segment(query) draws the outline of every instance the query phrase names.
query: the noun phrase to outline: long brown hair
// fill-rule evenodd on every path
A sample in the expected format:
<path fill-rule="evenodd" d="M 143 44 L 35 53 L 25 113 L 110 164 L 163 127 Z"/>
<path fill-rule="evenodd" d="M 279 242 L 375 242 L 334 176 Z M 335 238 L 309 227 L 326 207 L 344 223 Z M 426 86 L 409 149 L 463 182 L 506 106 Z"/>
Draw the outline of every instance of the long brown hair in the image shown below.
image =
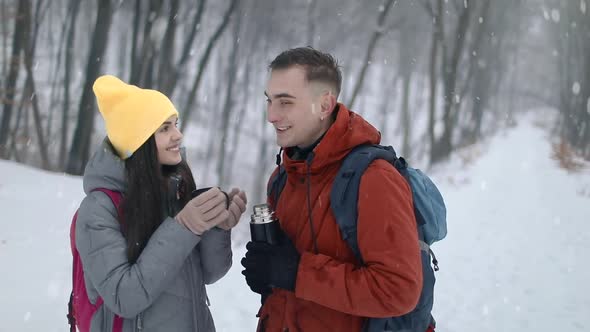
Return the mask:
<path fill-rule="evenodd" d="M 151 236 L 167 216 L 168 198 L 173 196 L 176 200 L 177 193 L 171 192 L 169 183 L 173 177 L 179 179 L 178 193 L 179 197 L 179 206 L 183 206 L 191 199 L 190 194 L 196 187 L 192 172 L 184 159 L 178 164 L 173 166 L 165 165 L 160 165 L 157 155 L 157 148 L 154 135 L 152 135 L 132 156 L 125 160 L 125 172 L 127 188 L 121 204 L 122 227 L 127 243 L 127 255 L 130 262 L 136 262 Z"/>

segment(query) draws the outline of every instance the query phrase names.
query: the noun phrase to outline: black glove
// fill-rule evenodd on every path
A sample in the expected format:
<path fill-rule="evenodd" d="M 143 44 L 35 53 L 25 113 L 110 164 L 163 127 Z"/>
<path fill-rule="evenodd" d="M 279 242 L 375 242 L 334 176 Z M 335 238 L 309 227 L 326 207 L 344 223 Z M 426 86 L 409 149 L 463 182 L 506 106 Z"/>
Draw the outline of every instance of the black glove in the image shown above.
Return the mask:
<path fill-rule="evenodd" d="M 262 295 L 266 291 L 268 287 L 276 287 L 294 291 L 300 256 L 290 239 L 285 235 L 280 245 L 271 245 L 266 243 L 254 242 L 249 242 L 246 247 L 248 251 L 240 263 L 246 268 L 242 273 L 246 278 L 247 283 L 253 291 Z"/>
<path fill-rule="evenodd" d="M 261 304 L 263 305 L 266 299 L 272 292 L 272 288 L 268 285 L 256 280 L 250 278 L 246 278 L 246 282 L 252 291 L 256 293 L 261 295 Z"/>

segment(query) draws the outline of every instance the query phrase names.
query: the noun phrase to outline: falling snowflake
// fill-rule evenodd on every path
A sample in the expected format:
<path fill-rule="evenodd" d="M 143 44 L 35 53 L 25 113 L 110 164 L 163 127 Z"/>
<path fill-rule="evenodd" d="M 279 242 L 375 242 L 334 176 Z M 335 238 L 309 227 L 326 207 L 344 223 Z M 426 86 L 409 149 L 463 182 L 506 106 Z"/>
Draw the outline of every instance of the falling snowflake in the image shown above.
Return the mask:
<path fill-rule="evenodd" d="M 556 23 L 560 21 L 560 14 L 559 10 L 556 9 L 552 9 L 551 13 L 551 17 L 554 22 L 556 22 Z"/>
<path fill-rule="evenodd" d="M 543 8 L 543 13 L 544 19 L 548 21 L 550 20 L 550 16 L 546 8 Z"/>
<path fill-rule="evenodd" d="M 488 186 L 487 182 L 486 181 L 482 181 L 480 184 L 480 189 L 483 191 L 487 190 Z"/>
<path fill-rule="evenodd" d="M 574 95 L 578 95 L 580 92 L 580 83 L 578 82 L 574 82 L 572 86 L 572 91 Z"/>

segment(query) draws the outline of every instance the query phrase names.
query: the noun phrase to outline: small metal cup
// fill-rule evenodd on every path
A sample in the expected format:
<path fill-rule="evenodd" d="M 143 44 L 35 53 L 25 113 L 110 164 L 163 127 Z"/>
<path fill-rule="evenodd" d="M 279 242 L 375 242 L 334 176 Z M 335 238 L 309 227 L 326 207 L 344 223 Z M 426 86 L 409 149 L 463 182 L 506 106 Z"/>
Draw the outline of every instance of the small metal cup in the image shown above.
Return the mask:
<path fill-rule="evenodd" d="M 194 190 L 191 193 L 191 197 L 194 198 L 207 191 L 213 188 L 214 187 L 204 187 L 206 188 L 202 188 Z M 222 191 L 226 198 L 226 209 L 229 209 L 230 201 L 229 195 L 226 192 Z"/>

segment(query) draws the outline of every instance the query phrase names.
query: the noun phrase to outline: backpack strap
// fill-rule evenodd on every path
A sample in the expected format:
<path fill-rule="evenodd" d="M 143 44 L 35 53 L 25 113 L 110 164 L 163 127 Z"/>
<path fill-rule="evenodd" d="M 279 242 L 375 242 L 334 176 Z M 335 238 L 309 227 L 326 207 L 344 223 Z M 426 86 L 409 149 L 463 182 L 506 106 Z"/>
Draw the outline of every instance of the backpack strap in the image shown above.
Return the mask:
<path fill-rule="evenodd" d="M 114 205 L 117 211 L 118 215 L 118 220 L 120 224 L 124 225 L 124 220 L 121 216 L 121 206 L 122 196 L 121 192 L 111 190 L 103 188 L 98 188 L 92 191 L 100 191 L 106 194 L 110 198 Z M 123 318 L 118 315 L 114 315 L 112 332 L 121 332 L 123 327 Z"/>
<path fill-rule="evenodd" d="M 412 191 L 413 199 L 414 195 L 411 178 L 408 167 L 408 162 L 402 157 L 398 157 L 393 164 L 398 171 L 405 179 L 409 186 Z M 426 223 L 426 220 L 419 208 L 416 207 L 416 203 L 414 200 L 414 210 L 417 223 L 419 227 L 418 228 Z M 423 234 L 419 234 L 421 240 L 424 239 Z"/>
<path fill-rule="evenodd" d="M 118 212 L 120 215 L 120 204 L 122 200 L 122 194 L 119 192 L 103 188 L 97 188 L 91 191 L 92 192 L 99 191 L 104 193 L 105 194 L 110 198 Z M 122 222 L 120 217 L 118 222 Z"/>
<path fill-rule="evenodd" d="M 287 178 L 287 173 L 283 165 L 279 164 L 276 170 L 271 177 L 268 184 L 267 189 L 267 197 L 273 198 L 274 206 L 274 210 L 278 204 L 278 200 L 280 195 L 286 184 Z"/>
<path fill-rule="evenodd" d="M 337 174 L 333 184 L 330 198 L 331 208 L 341 232 L 343 238 L 348 244 L 361 264 L 363 262 L 357 240 L 357 223 L 358 209 L 357 204 L 361 177 L 372 161 L 376 159 L 384 159 L 393 165 L 397 159 L 395 151 L 392 146 L 370 145 L 362 145 L 351 150 L 344 160 Z"/>
<path fill-rule="evenodd" d="M 102 192 L 108 196 L 111 200 L 116 209 L 119 216 L 118 220 L 121 224 L 123 223 L 122 218 L 120 218 L 121 213 L 120 204 L 122 200 L 122 194 L 119 192 L 111 190 L 104 188 L 97 188 L 90 191 L 93 192 L 98 191 Z M 70 332 L 76 332 L 76 321 L 74 316 L 73 305 L 73 290 L 72 290 L 68 304 L 68 312 L 67 316 L 68 322 L 70 326 Z M 77 249 L 74 253 L 75 243 L 75 227 L 74 223 L 76 222 L 77 218 L 78 211 L 76 211 L 73 220 L 72 226 L 70 230 L 70 234 L 72 251 L 73 255 L 77 255 Z M 122 331 L 122 325 L 123 321 L 121 317 L 117 315 L 115 315 L 113 323 L 113 332 Z M 102 298 L 99 298 L 97 302 L 102 302 Z M 72 271 L 72 275 L 74 275 L 74 271 Z"/>
<path fill-rule="evenodd" d="M 67 315 L 68 323 L 70 326 L 70 332 L 76 332 L 76 325 L 75 318 L 73 314 L 73 291 L 72 289 L 70 296 L 68 304 L 68 311 Z"/>

